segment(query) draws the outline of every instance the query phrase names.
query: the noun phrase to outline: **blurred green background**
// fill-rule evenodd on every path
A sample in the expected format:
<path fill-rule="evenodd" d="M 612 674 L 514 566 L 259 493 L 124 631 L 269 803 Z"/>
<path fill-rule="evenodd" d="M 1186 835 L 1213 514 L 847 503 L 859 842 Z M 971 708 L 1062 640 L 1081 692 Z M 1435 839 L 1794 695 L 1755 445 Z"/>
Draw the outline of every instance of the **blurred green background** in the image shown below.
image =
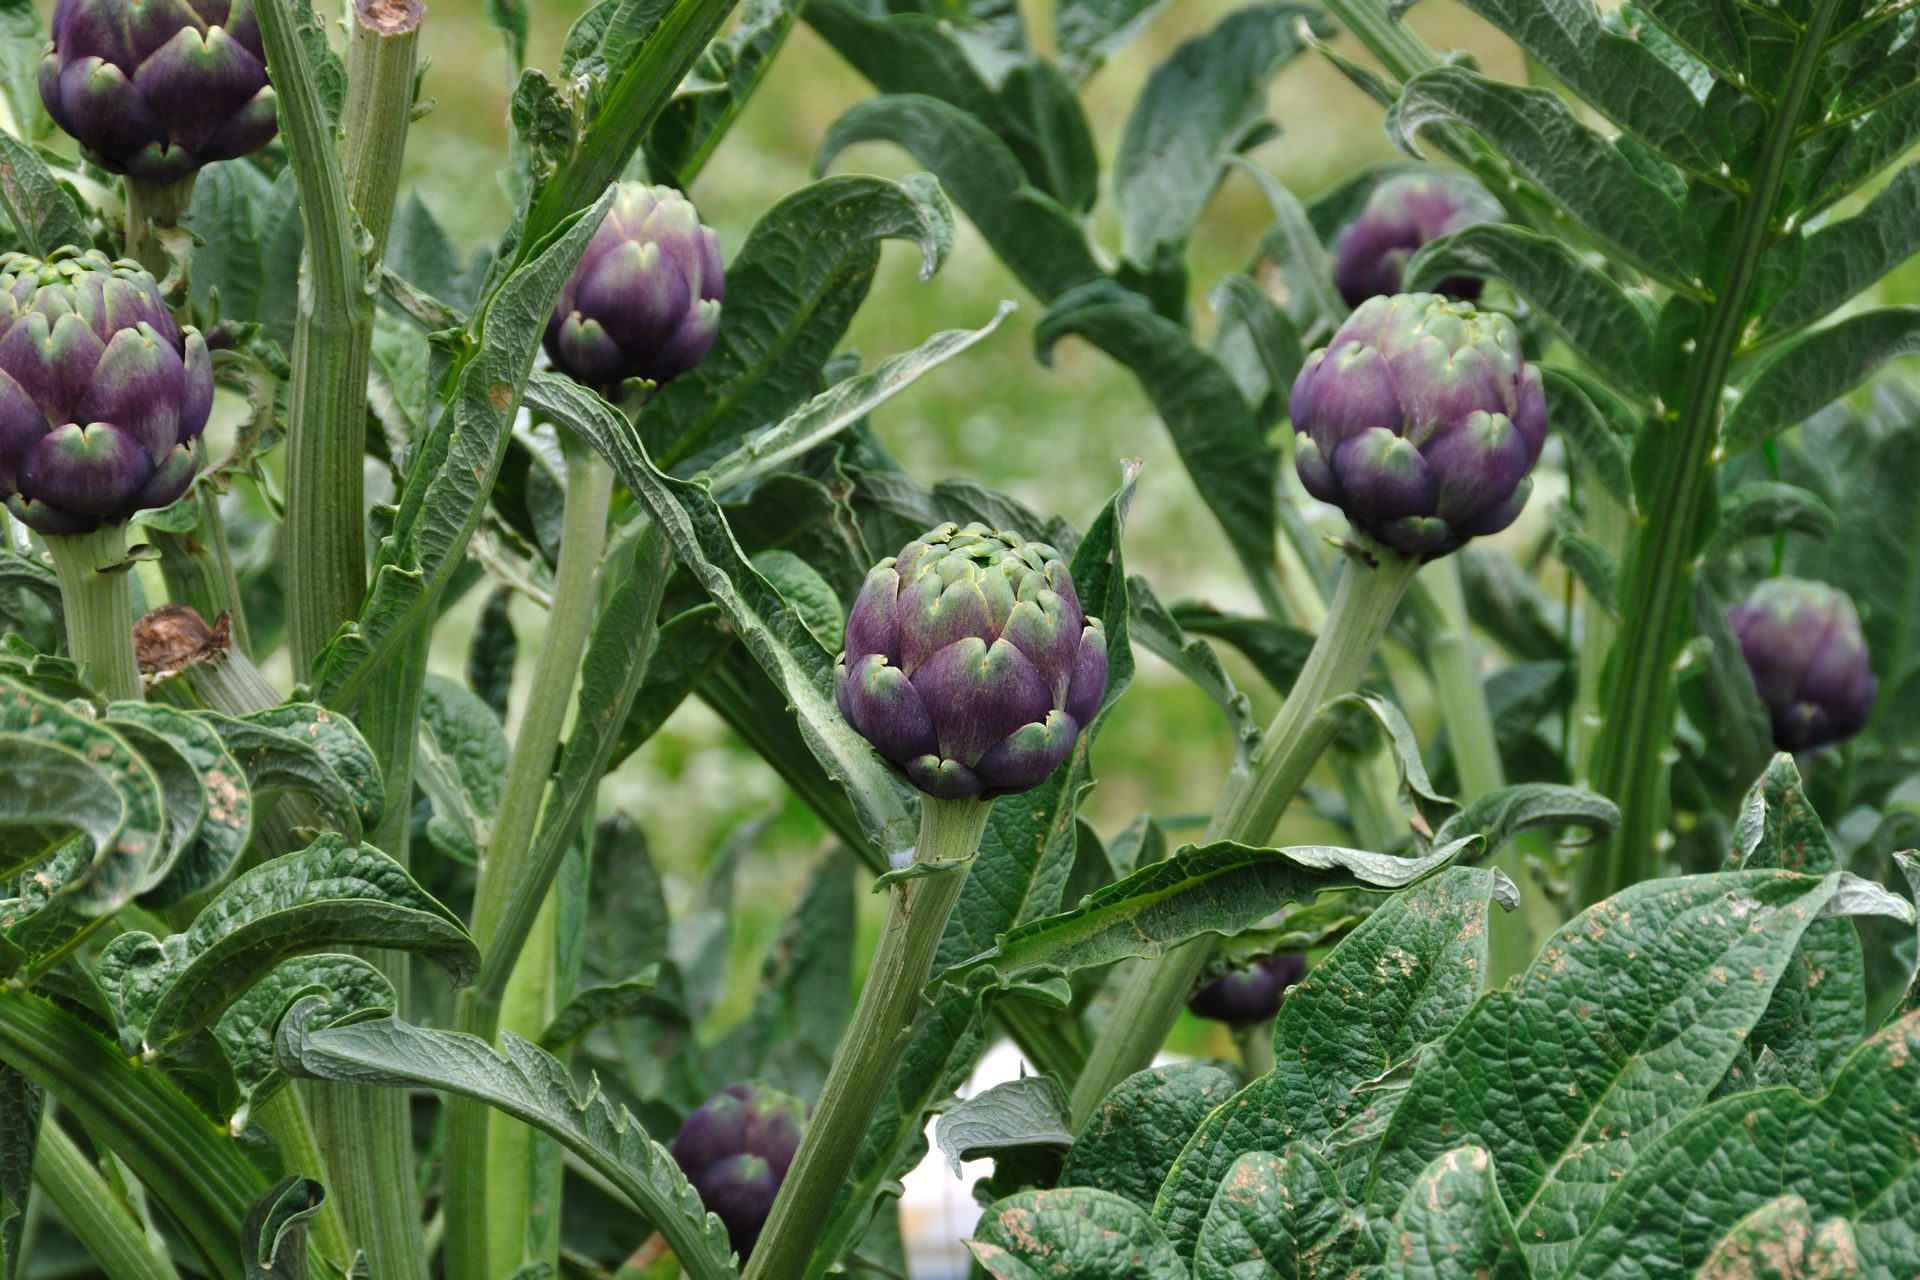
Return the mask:
<path fill-rule="evenodd" d="M 927 377 L 876 415 L 876 427 L 893 453 L 924 481 L 964 474 L 1084 525 L 1118 481 L 1120 459 L 1139 456 L 1147 463 L 1126 538 L 1130 570 L 1146 573 L 1164 599 L 1205 599 L 1225 609 L 1254 608 L 1230 552 L 1199 500 L 1148 403 L 1126 371 L 1076 340 L 1063 344 L 1051 369 L 1033 359 L 1031 333 L 1041 310 L 963 221 L 957 249 L 933 281 L 919 281 L 913 251 L 893 243 L 848 341 L 871 361 L 915 345 L 936 330 L 984 324 L 1002 298 L 1021 304 L 995 337 Z M 693 893 L 701 867 L 734 824 L 779 809 L 739 882 L 731 996 L 721 1018 L 744 1012 L 763 953 L 822 843 L 822 828 L 786 797 L 776 777 L 703 706 L 690 702 L 648 746 L 607 781 L 602 806 L 623 808 L 643 825 L 676 906 Z M 458 240 L 472 247 L 494 239 L 505 220 L 506 106 L 512 68 L 483 0 L 432 0 L 423 36 L 430 112 L 414 126 L 407 153 L 407 181 Z M 766 207 L 813 177 L 814 152 L 833 119 L 872 90 L 802 24 L 691 194 L 730 254 Z M 1144 653 L 1138 678 L 1099 739 L 1090 817 L 1109 836 L 1145 810 L 1165 820 L 1206 813 L 1232 753 L 1223 721 L 1205 696 Z M 1273 87 L 1272 114 L 1282 133 L 1252 154 L 1304 198 L 1372 161 L 1394 157 L 1377 106 L 1311 52 L 1284 68 Z M 1105 168 L 1145 77 L 1180 44 L 1238 6 L 1231 0 L 1175 0 L 1089 84 L 1086 100 Z M 1205 293 L 1219 276 L 1247 265 L 1271 219 L 1265 200 L 1245 176 L 1230 176 L 1199 231 L 1191 255 L 1198 324 L 1211 327 Z M 1522 74 L 1514 47 L 1454 4 L 1424 3 L 1409 20 L 1436 45 L 1466 50 L 1495 75 Z M 553 68 L 567 28 L 585 4 L 531 1 L 528 64 Z M 440 673 L 459 679 L 478 593 L 443 625 L 433 659 Z M 841 157 L 835 168 L 897 175 L 917 168 L 903 152 L 869 143 Z M 1190 1051 L 1229 1052 L 1225 1034 L 1188 1021 L 1174 1043 Z M 516 614 L 523 664 L 530 668 L 541 619 L 529 605 Z M 1043 48 L 1050 32 L 1047 4 L 1027 2 L 1029 32 Z M 1264 720 L 1276 701 L 1250 673 L 1238 672 Z M 863 894 L 863 934 L 877 931 L 883 900 Z M 1102 223 L 1095 237 L 1110 246 L 1118 237 Z"/>

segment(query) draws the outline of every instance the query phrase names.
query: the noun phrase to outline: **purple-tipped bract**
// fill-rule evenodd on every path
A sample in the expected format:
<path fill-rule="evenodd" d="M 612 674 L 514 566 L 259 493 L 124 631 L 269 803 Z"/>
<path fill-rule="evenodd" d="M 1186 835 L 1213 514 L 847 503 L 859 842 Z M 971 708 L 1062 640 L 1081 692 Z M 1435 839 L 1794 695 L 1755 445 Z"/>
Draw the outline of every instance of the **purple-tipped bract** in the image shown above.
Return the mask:
<path fill-rule="evenodd" d="M 1524 361 L 1517 329 L 1507 317 L 1432 293 L 1373 298 L 1361 304 L 1322 349 L 1311 355 L 1293 384 L 1289 410 L 1296 433 L 1296 470 L 1309 494 L 1341 508 L 1357 531 L 1404 554 L 1428 560 L 1449 553 L 1474 536 L 1494 533 L 1510 525 L 1525 505 L 1546 432 L 1547 413 L 1539 371 Z"/>
<path fill-rule="evenodd" d="M 39 63 L 39 90 L 50 117 L 107 168 L 153 184 L 170 184 L 193 174 L 206 163 L 248 155 L 273 139 L 277 129 L 276 100 L 269 81 L 258 24 L 248 0 L 57 0 L 51 22 L 52 41 Z"/>
<path fill-rule="evenodd" d="M 806 1122 L 806 1108 L 796 1099 L 775 1089 L 749 1084 L 735 1084 L 714 1095 L 686 1118 L 669 1149 L 707 1208 L 725 1224 L 733 1247 L 743 1261 L 751 1253 L 799 1144 Z"/>
<path fill-rule="evenodd" d="M 563 289 L 546 330 L 543 344 L 557 369 L 611 397 L 626 380 L 643 379 L 660 385 L 698 365 L 713 345 L 719 326 L 725 279 L 716 235 L 701 223 L 693 205 L 675 189 L 624 182 Z"/>
<path fill-rule="evenodd" d="M 1761 699 L 1769 711 L 1775 744 L 1781 750 L 1799 752 L 1840 741 L 1862 730 L 1871 715 L 1878 687 L 1855 607 L 1845 594 L 1825 583 L 1779 577 L 1760 583 L 1745 600 L 1728 611 L 1728 622 L 1738 642 Z"/>
<path fill-rule="evenodd" d="M 921 790 L 942 800 L 1028 791 L 1043 780 L 1069 755 L 1077 736 L 1101 706 L 1107 675 L 1106 639 L 1100 620 L 1085 617 L 1066 565 L 1051 547 L 974 523 L 961 528 L 949 523 L 929 532 L 871 570 L 848 618 L 844 652 L 836 668 L 838 705 L 853 728 Z"/>
<path fill-rule="evenodd" d="M 1351 307 L 1371 297 L 1401 293 L 1407 261 L 1426 243 L 1470 225 L 1499 219 L 1500 206 L 1470 179 L 1444 171 L 1390 177 L 1375 188 L 1358 217 L 1341 232 L 1334 251 L 1337 288 Z M 1476 300 L 1484 283 L 1475 276 L 1451 276 L 1437 283 L 1437 292 L 1457 299 Z"/>
<path fill-rule="evenodd" d="M 45 261 L 14 252 L 0 257 L 0 497 L 17 518 L 44 535 L 78 534 L 172 502 L 185 493 L 195 473 L 194 442 L 206 423 L 214 394 L 211 358 L 197 330 L 176 326 L 151 275 L 130 261 L 110 262 L 102 253 L 61 250 Z"/>
<path fill-rule="evenodd" d="M 1188 1008 L 1197 1016 L 1238 1027 L 1252 1025 L 1270 1019 L 1278 1012 L 1288 990 L 1305 976 L 1307 969 L 1306 957 L 1299 953 L 1285 953 L 1266 958 L 1244 968 L 1231 971 L 1197 992 L 1189 999 Z"/>

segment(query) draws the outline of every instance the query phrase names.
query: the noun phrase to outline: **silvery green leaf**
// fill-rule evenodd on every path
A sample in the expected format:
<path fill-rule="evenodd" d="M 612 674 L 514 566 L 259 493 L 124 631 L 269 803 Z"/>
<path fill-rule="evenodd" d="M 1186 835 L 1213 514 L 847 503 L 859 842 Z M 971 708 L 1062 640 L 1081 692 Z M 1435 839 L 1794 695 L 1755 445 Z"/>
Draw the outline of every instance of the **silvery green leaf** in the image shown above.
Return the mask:
<path fill-rule="evenodd" d="M 617 1109 L 594 1089 L 583 1093 L 560 1061 L 508 1031 L 498 1049 L 471 1035 L 417 1028 L 395 1019 L 313 1030 L 309 1023 L 313 1004 L 302 1001 L 282 1021 L 279 1045 L 281 1067 L 291 1074 L 369 1085 L 410 1088 L 426 1087 L 479 1100 L 553 1137 L 605 1177 L 663 1234 L 691 1280 L 730 1280 L 737 1275 L 724 1226 L 706 1210 L 667 1150 L 647 1135 L 625 1108 Z"/>
<path fill-rule="evenodd" d="M 1036 1147 L 1063 1153 L 1075 1141 L 1068 1121 L 1069 1107 L 1065 1091 L 1056 1079 L 1045 1075 L 1024 1077 L 995 1085 L 953 1106 L 936 1122 L 936 1140 L 954 1176 L 960 1177 L 962 1162 L 997 1158 Z"/>

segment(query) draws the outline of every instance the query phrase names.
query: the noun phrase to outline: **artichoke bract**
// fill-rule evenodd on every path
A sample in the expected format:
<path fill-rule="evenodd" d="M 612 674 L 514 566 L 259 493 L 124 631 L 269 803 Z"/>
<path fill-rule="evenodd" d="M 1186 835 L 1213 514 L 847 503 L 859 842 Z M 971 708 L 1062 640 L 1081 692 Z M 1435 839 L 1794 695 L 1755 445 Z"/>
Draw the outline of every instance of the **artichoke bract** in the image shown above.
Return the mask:
<path fill-rule="evenodd" d="M 1357 532 L 1407 555 L 1429 560 L 1456 549 L 1473 536 L 1495 533 L 1511 524 L 1525 505 L 1548 423 L 1540 372 L 1524 360 L 1517 331 L 1510 319 L 1434 293 L 1373 298 L 1361 304 L 1334 335 L 1327 347 L 1311 354 L 1292 387 L 1289 410 L 1296 433 L 1295 469 L 1310 495 L 1341 508 Z"/>
<path fill-rule="evenodd" d="M 269 81 L 259 28 L 248 0 L 57 0 L 51 23 L 52 40 L 38 67 L 39 92 L 51 118 L 106 168 L 154 184 L 170 184 L 193 175 L 206 163 L 245 156 L 270 142 L 278 129 L 275 96 Z"/>
<path fill-rule="evenodd" d="M 1194 994 L 1187 1005 L 1196 1016 L 1238 1027 L 1250 1026 L 1270 1019 L 1278 1012 L 1289 989 L 1303 979 L 1308 968 L 1305 956 L 1298 953 L 1283 953 L 1226 974 Z"/>
<path fill-rule="evenodd" d="M 1728 622 L 1738 642 L 1760 698 L 1769 711 L 1775 745 L 1783 751 L 1800 752 L 1839 741 L 1860 732 L 1871 716 L 1878 687 L 1855 607 L 1847 595 L 1824 583 L 1782 577 L 1761 582 L 1744 601 L 1728 610 Z"/>
<path fill-rule="evenodd" d="M 1069 755 L 1078 734 L 1099 709 L 1108 673 L 1103 623 L 1084 614 L 1067 566 L 1052 547 L 971 522 L 963 528 L 948 522 L 911 543 L 869 572 L 847 621 L 844 651 L 836 667 L 836 700 L 851 726 L 924 793 L 940 799 L 985 798 L 1028 790 L 1046 778 Z"/>
<path fill-rule="evenodd" d="M 717 238 L 684 196 L 671 188 L 624 182 L 564 287 L 545 332 L 544 346 L 555 367 L 570 377 L 611 397 L 625 381 L 638 378 L 661 385 L 698 365 L 712 347 L 718 332 L 725 277 Z"/>
<path fill-rule="evenodd" d="M 712 1096 L 685 1119 L 669 1150 L 708 1209 L 722 1220 L 736 1253 L 744 1260 L 752 1251 L 799 1144 L 807 1120 L 805 1105 L 778 1090 L 750 1084 L 735 1084 Z"/>
<path fill-rule="evenodd" d="M 0 496 L 16 517 L 41 534 L 69 535 L 124 521 L 140 510 L 168 505 L 184 494 L 195 475 L 194 443 L 208 419 L 214 389 L 210 353 L 197 330 L 176 326 L 151 275 L 129 261 L 112 262 L 98 251 L 61 250 L 45 261 L 14 252 L 0 257 Z"/>
<path fill-rule="evenodd" d="M 1401 293 L 1406 264 L 1416 251 L 1430 241 L 1473 224 L 1498 220 L 1501 207 L 1481 188 L 1464 177 L 1442 171 L 1389 178 L 1374 189 L 1358 217 L 1343 230 L 1335 243 L 1335 282 L 1349 306 L 1357 306 L 1370 297 Z M 1470 300 L 1478 298 L 1483 282 L 1473 276 L 1452 276 L 1438 282 L 1437 291 L 1453 298 Z"/>

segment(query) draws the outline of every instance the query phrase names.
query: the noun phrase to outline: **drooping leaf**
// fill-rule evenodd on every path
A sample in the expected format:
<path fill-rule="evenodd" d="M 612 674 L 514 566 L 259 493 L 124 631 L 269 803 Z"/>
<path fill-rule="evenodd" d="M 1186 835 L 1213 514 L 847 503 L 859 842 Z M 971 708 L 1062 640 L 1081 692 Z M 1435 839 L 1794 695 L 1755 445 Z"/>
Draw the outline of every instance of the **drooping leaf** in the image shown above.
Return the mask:
<path fill-rule="evenodd" d="M 150 869 L 143 891 L 143 902 L 163 907 L 217 884 L 234 867 L 252 832 L 252 794 L 246 773 L 227 751 L 216 729 L 201 718 L 158 704 L 123 702 L 111 705 L 107 722 L 124 731 L 133 726 L 166 742 L 197 778 L 203 801 L 190 839 L 172 851 L 169 860 Z M 180 815 L 170 812 L 170 823 Z"/>
<path fill-rule="evenodd" d="M 1712 560 L 1751 540 L 1793 533 L 1823 541 L 1831 537 L 1838 525 L 1836 514 L 1812 492 L 1795 485 L 1764 481 L 1740 486 L 1722 496 L 1720 518 L 1705 555 Z"/>
<path fill-rule="evenodd" d="M 999 1159 L 1038 1148 L 1059 1154 L 1075 1142 L 1069 1126 L 1069 1107 L 1065 1090 L 1051 1076 L 1028 1076 L 998 1084 L 953 1106 L 936 1123 L 936 1139 L 950 1169 L 959 1177 L 962 1162 L 983 1159 Z"/>
<path fill-rule="evenodd" d="M 352 955 L 322 952 L 289 958 L 254 983 L 223 1012 L 212 1031 L 229 1064 L 239 1096 L 238 1110 L 228 1124 L 235 1132 L 245 1129 L 250 1110 L 286 1082 L 277 1061 L 276 1038 L 280 1020 L 295 1003 L 312 996 L 322 1001 L 311 1014 L 311 1026 L 325 1026 L 378 1011 L 392 1012 L 397 1002 L 390 980 L 367 960 Z"/>
<path fill-rule="evenodd" d="M 1200 1122 L 1236 1092 L 1235 1076 L 1207 1062 L 1184 1062 L 1149 1068 L 1124 1079 L 1099 1101 L 1076 1137 L 1059 1181 L 1060 1186 L 1090 1186 L 1123 1196 L 1150 1210 L 1169 1170 Z"/>
<path fill-rule="evenodd" d="M 310 1001 L 302 1001 L 282 1020 L 280 1051 L 282 1068 L 292 1074 L 388 1087 L 431 1088 L 479 1100 L 553 1137 L 604 1176 L 664 1235 L 692 1280 L 731 1280 L 736 1274 L 724 1226 L 705 1209 L 667 1150 L 649 1137 L 624 1108 L 617 1110 L 597 1092 L 582 1094 L 561 1062 L 508 1031 L 498 1049 L 471 1035 L 417 1028 L 396 1019 L 309 1030 Z"/>
<path fill-rule="evenodd" d="M 1288 903 L 1307 901 L 1322 891 L 1359 888 L 1401 888 L 1435 872 L 1479 843 L 1472 835 L 1415 859 L 1323 846 L 1264 849 L 1227 842 L 1182 848 L 1171 857 L 1093 894 L 1075 908 L 1011 929 L 992 948 L 935 977 L 936 983 L 1006 982 L 1062 974 L 1131 957 L 1152 957 L 1190 938 L 1209 933 L 1229 935 L 1253 925 Z"/>
<path fill-rule="evenodd" d="M 1022 1192 L 988 1206 L 967 1245 L 978 1264 L 997 1280 L 1166 1280 L 1187 1280 L 1186 1268 L 1145 1211 L 1125 1198 L 1089 1187 Z"/>
<path fill-rule="evenodd" d="M 846 148 L 861 142 L 884 141 L 900 146 L 939 177 L 943 187 L 1024 286 L 1044 301 L 1102 276 L 1085 233 L 1069 210 L 1028 183 L 1017 158 L 980 120 L 954 104 L 926 94 L 908 92 L 885 95 L 856 104 L 834 122 L 823 141 L 815 163 L 821 172 Z"/>
<path fill-rule="evenodd" d="M 1452 817 L 1434 835 L 1439 843 L 1475 832 L 1483 837 L 1487 851 L 1496 852 L 1522 833 L 1535 830 L 1559 830 L 1569 827 L 1581 827 L 1587 840 L 1605 839 L 1619 823 L 1619 808 L 1604 797 L 1582 788 L 1553 784 L 1518 784 L 1493 791 L 1476 799 Z"/>
<path fill-rule="evenodd" d="M 1152 269 L 1165 252 L 1178 256 L 1224 173 L 1228 157 L 1245 147 L 1267 120 L 1267 85 L 1278 68 L 1303 49 L 1295 24 L 1318 14 L 1307 5 L 1263 4 L 1233 12 L 1214 29 L 1186 43 L 1153 73 L 1130 114 L 1112 165 L 1113 196 L 1119 215 L 1125 257 L 1138 268 Z"/>
<path fill-rule="evenodd" d="M 1793 342 L 1774 355 L 1743 386 L 1724 423 L 1725 448 L 1732 453 L 1761 444 L 1844 394 L 1885 362 L 1920 351 L 1920 307 L 1888 307 L 1857 313 Z"/>
<path fill-rule="evenodd" d="M 312 797 L 345 834 L 355 839 L 384 812 L 386 799 L 378 763 L 355 727 L 344 717 L 317 705 L 297 702 L 235 717 L 209 711 L 197 713 L 218 733 L 232 759 L 244 770 L 253 791 L 291 791 Z"/>
<path fill-rule="evenodd" d="M 1810 234 L 1774 244 L 1763 259 L 1759 302 L 1760 334 L 1768 336 L 1790 333 L 1820 319 L 1865 290 L 1920 249 L 1920 166 L 1909 165 L 1886 184 L 1860 212 L 1848 218 L 1833 220 Z"/>
<path fill-rule="evenodd" d="M 254 1202 L 242 1224 L 241 1235 L 247 1280 L 307 1280 L 307 1234 L 313 1219 L 324 1205 L 325 1192 L 321 1184 L 308 1178 L 293 1176 L 282 1179 Z"/>
<path fill-rule="evenodd" d="M 1787 1086 L 1729 1096 L 1687 1115 L 1640 1154 L 1592 1220 L 1584 1245 L 1571 1259 L 1566 1275 L 1579 1280 L 1632 1276 L 1653 1280 L 1676 1280 L 1700 1274 L 1723 1234 L 1782 1194 L 1800 1195 L 1816 1223 L 1838 1219 L 1853 1231 L 1860 1275 L 1903 1275 L 1920 1255 L 1920 1016 L 1912 1014 L 1872 1037 L 1851 1055 L 1825 1096 L 1814 1100 Z"/>
<path fill-rule="evenodd" d="M 1521 88 L 1494 81 L 1460 66 L 1442 66 L 1409 79 L 1388 119 L 1389 132 L 1410 151 L 1420 130 L 1436 124 L 1459 124 L 1479 132 L 1589 236 L 1660 280 L 1681 287 L 1692 287 L 1696 277 L 1693 247 L 1679 230 L 1689 224 L 1670 192 L 1643 176 L 1617 147 L 1579 122 L 1561 99 L 1547 90 Z"/>
<path fill-rule="evenodd" d="M 805 5 L 795 0 L 755 0 L 743 6 L 733 29 L 713 42 L 695 65 L 692 76 L 705 82 L 700 92 L 678 95 L 669 101 L 653 125 L 647 141 L 648 157 L 685 190 L 753 95 Z"/>
<path fill-rule="evenodd" d="M 1126 43 L 1165 6 L 1168 0 L 1062 0 L 1054 6 L 1055 40 L 1062 63 L 1082 78 L 1091 74 L 1115 51 Z"/>
<path fill-rule="evenodd" d="M 1420 1062 L 1388 1128 L 1364 1192 L 1370 1207 L 1397 1206 L 1431 1160 L 1467 1141 L 1486 1147 L 1534 1273 L 1559 1274 L 1613 1183 L 1612 1170 L 1624 1168 L 1708 1095 L 1765 1011 L 1780 977 L 1812 921 L 1827 909 L 1848 910 L 1840 874 L 1818 877 L 1782 871 L 1741 871 L 1639 884 L 1589 909 L 1555 934 L 1522 978 L 1489 995 Z"/>
<path fill-rule="evenodd" d="M 1220 1107 L 1193 1134 L 1162 1185 L 1153 1213 L 1185 1256 L 1193 1250 L 1217 1191 L 1237 1159 L 1248 1152 L 1285 1150 L 1293 1143 L 1312 1151 L 1377 1107 L 1390 1115 L 1394 1094 L 1377 1103 L 1365 1087 L 1453 1028 L 1479 997 L 1486 979 L 1488 906 L 1502 891 L 1497 873 L 1483 868 L 1457 868 L 1391 896 L 1289 992 L 1275 1023 L 1275 1068 Z"/>
<path fill-rule="evenodd" d="M 426 834 L 430 843 L 440 851 L 468 863 L 477 863 L 491 835 L 510 756 L 501 722 L 480 696 L 442 677 L 428 675 L 421 689 L 414 775 L 433 807 Z"/>

